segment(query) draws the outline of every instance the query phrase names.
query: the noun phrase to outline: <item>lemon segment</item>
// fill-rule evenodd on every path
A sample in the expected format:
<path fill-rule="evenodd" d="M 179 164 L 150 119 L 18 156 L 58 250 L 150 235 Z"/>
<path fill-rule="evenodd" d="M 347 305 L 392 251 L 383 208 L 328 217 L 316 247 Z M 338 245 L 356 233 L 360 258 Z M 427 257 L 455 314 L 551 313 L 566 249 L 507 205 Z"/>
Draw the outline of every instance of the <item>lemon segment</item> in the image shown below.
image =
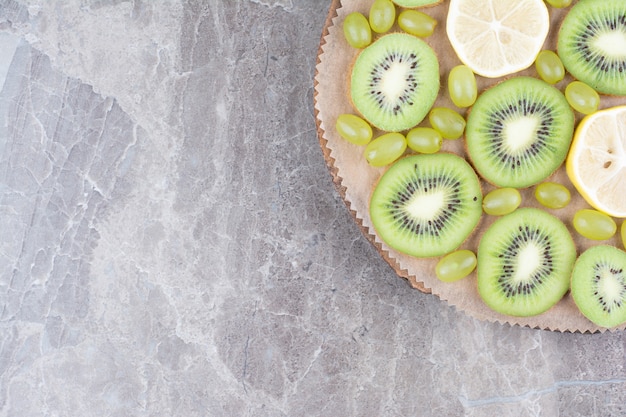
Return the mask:
<path fill-rule="evenodd" d="M 610 216 L 621 218 L 626 218 L 626 194 L 623 189 L 626 182 L 626 106 L 618 106 L 596 112 L 585 117 L 580 123 L 576 130 L 566 163 L 566 171 L 571 181 L 584 199 L 594 208 Z"/>
<path fill-rule="evenodd" d="M 527 68 L 533 64 L 545 41 L 550 27 L 549 12 L 543 0 L 451 0 L 447 18 L 446 31 L 452 46 L 461 61 L 479 75 L 490 78 L 495 78 L 511 74 Z"/>

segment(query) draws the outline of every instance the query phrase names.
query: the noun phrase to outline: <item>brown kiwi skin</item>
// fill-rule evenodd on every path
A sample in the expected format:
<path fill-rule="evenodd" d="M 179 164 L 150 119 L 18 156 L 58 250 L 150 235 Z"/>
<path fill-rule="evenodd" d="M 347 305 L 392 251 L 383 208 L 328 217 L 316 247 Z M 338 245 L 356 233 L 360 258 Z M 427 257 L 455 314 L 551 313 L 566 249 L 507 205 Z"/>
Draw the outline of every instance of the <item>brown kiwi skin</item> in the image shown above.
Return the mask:
<path fill-rule="evenodd" d="M 485 216 L 483 212 L 478 221 L 472 230 L 462 242 L 454 249 L 447 253 L 450 253 L 463 247 L 472 237 L 476 235 L 476 231 L 479 230 Z M 382 170 L 378 179 L 371 188 L 368 200 L 368 207 L 375 189 L 380 179 L 384 173 L 391 166 L 389 166 Z M 368 232 L 377 237 L 376 244 L 382 243 L 388 246 L 378 235 L 372 225 L 370 232 Z M 440 259 L 443 255 L 438 256 L 426 256 L 418 258 L 421 260 L 427 260 Z M 479 180 L 479 190 L 482 196 L 484 194 L 482 180 L 480 176 L 476 174 Z M 466 158 L 453 152 L 439 151 L 438 154 L 450 154 L 465 159 L 469 163 Z M 396 161 L 398 161 L 403 158 L 414 155 L 418 153 L 408 153 Z M 390 247 L 389 249 L 393 251 L 399 253 Z M 368 211 L 368 217 L 369 215 L 369 209 Z M 410 256 L 409 254 L 404 256 Z"/>

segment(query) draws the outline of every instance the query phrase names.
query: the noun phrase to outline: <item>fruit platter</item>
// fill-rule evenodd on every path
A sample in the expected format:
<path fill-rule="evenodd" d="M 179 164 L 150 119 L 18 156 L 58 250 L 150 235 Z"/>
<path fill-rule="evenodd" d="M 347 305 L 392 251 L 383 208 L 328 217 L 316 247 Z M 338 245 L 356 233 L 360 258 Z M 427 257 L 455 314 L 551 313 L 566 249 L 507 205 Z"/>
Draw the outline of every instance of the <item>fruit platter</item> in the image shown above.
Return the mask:
<path fill-rule="evenodd" d="M 389 265 L 415 289 L 438 297 L 453 307 L 477 319 L 552 331 L 591 333 L 626 329 L 626 2 L 582 0 L 332 0 L 320 43 L 314 83 L 315 114 L 321 148 L 336 188 L 362 232 Z"/>

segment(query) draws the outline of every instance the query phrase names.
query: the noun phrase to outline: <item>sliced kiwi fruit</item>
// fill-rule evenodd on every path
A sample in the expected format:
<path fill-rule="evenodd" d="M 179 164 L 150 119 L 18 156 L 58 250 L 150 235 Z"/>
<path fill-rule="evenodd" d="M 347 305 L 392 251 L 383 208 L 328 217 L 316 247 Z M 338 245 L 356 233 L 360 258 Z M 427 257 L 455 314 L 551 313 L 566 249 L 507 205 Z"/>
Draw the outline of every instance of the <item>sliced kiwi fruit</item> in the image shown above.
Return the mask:
<path fill-rule="evenodd" d="M 441 2 L 443 0 L 392 0 L 395 4 L 402 7 L 413 8 L 421 7 L 426 6 L 430 6 L 435 5 Z"/>
<path fill-rule="evenodd" d="M 374 126 L 385 131 L 396 132 L 412 128 L 424 119 L 438 96 L 440 81 L 438 60 L 432 48 L 422 40 L 412 35 L 400 33 L 393 33 L 381 37 L 360 52 L 352 68 L 350 87 L 351 100 L 356 109 Z"/>
<path fill-rule="evenodd" d="M 557 51 L 566 69 L 576 78 L 602 93 L 617 95 L 626 95 L 626 2 L 622 0 L 581 0 L 572 7 L 563 20 L 558 34 Z"/>
<path fill-rule="evenodd" d="M 576 248 L 570 233 L 562 221 L 547 212 L 534 208 L 520 208 L 512 213 L 498 219 L 487 229 L 481 238 L 477 252 L 477 281 L 479 294 L 487 306 L 499 313 L 511 316 L 532 316 L 545 312 L 562 298 L 569 289 L 570 276 L 576 257 Z"/>
<path fill-rule="evenodd" d="M 574 128 L 574 114 L 565 97 L 561 91 L 541 80 L 530 77 L 520 76 L 502 82 L 482 93 L 471 109 L 467 119 L 466 134 L 466 145 L 469 156 L 475 168 L 484 179 L 499 187 L 525 188 L 542 181 L 553 173 L 565 160 L 572 140 Z"/>
<path fill-rule="evenodd" d="M 574 266 L 571 279 L 571 291 L 572 297 L 582 314 L 592 322 L 599 326 L 608 328 L 615 327 L 626 322 L 626 252 L 612 246 L 604 245 L 598 245 L 585 250 L 579 257 Z"/>
<path fill-rule="evenodd" d="M 370 215 L 374 228 L 381 239 L 390 247 L 402 253 L 421 258 L 441 256 L 454 250 L 464 242 L 476 227 L 481 217 L 482 207 L 482 194 L 479 179 L 467 161 L 454 154 L 442 152 L 434 154 L 422 154 L 406 156 L 393 164 L 381 177 L 374 189 L 370 202 Z"/>

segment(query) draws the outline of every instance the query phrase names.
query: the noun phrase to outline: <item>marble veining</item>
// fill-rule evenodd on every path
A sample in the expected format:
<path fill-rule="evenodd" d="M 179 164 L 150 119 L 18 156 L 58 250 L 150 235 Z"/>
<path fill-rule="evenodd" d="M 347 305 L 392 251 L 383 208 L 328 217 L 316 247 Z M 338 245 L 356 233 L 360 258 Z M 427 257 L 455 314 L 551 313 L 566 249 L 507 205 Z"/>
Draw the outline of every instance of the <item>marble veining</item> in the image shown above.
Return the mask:
<path fill-rule="evenodd" d="M 313 108 L 313 81 L 318 45 L 329 2 L 324 0 L 185 1 L 181 0 L 0 0 L 0 357 L 0 416 L 623 416 L 626 412 L 626 339 L 622 332 L 589 335 L 555 333 L 476 321 L 434 297 L 417 292 L 391 270 L 362 235 L 333 186 L 318 144 Z"/>

